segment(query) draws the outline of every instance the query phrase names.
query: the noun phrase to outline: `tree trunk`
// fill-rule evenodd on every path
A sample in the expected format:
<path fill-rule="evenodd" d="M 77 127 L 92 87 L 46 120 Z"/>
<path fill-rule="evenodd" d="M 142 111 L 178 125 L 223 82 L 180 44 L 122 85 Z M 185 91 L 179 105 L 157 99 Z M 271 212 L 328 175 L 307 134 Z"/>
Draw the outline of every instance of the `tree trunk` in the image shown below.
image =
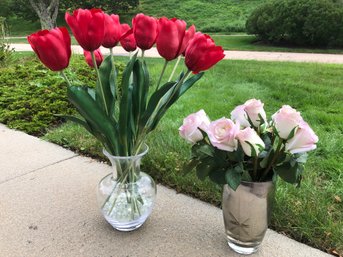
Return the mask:
<path fill-rule="evenodd" d="M 58 12 L 59 0 L 51 0 L 49 4 L 48 1 L 44 0 L 29 0 L 32 7 L 38 16 L 40 20 L 42 30 L 43 29 L 51 29 L 55 27 L 56 27 L 56 20 Z"/>

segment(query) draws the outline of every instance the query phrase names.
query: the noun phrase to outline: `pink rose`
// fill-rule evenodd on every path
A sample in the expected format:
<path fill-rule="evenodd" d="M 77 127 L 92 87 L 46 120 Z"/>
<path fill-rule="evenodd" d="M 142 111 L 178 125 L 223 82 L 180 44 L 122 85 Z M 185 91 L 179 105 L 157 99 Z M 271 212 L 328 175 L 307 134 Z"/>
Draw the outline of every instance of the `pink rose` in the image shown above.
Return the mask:
<path fill-rule="evenodd" d="M 299 126 L 296 133 L 295 134 L 292 138 L 288 140 L 285 146 L 286 151 L 288 151 L 293 154 L 305 152 L 316 149 L 316 143 L 318 142 L 318 138 L 317 136 L 307 123 L 303 121 Z"/>
<path fill-rule="evenodd" d="M 267 121 L 266 116 L 266 114 L 263 108 L 264 104 L 259 100 L 253 99 L 251 99 L 247 101 L 242 105 L 237 106 L 231 113 L 231 119 L 235 121 L 239 121 L 240 125 L 243 127 L 250 127 L 250 125 L 248 117 L 256 128 Z M 262 116 L 262 121 L 261 119 Z"/>
<path fill-rule="evenodd" d="M 214 121 L 209 125 L 207 133 L 211 142 L 213 146 L 217 147 L 219 149 L 231 152 L 237 149 L 238 141 L 237 143 L 236 137 L 239 131 L 239 127 L 240 127 L 238 123 L 236 124 L 231 120 L 225 118 L 221 118 L 221 119 Z"/>
<path fill-rule="evenodd" d="M 265 145 L 261 138 L 258 135 L 255 130 L 249 127 L 248 127 L 243 130 L 239 131 L 237 138 L 242 146 L 243 150 L 247 156 L 252 156 L 252 146 L 255 150 L 257 156 L 265 147 Z"/>
<path fill-rule="evenodd" d="M 289 136 L 291 132 L 295 127 L 295 133 L 296 131 L 298 126 L 303 122 L 304 122 L 299 112 L 287 105 L 283 105 L 281 109 L 272 116 L 273 122 L 279 136 L 283 139 L 288 139 Z"/>
<path fill-rule="evenodd" d="M 179 129 L 179 133 L 181 137 L 182 137 L 191 143 L 195 143 L 203 139 L 203 136 L 199 128 L 202 130 L 206 132 L 209 124 L 210 124 L 210 121 L 204 110 L 203 110 L 198 111 L 198 112 L 191 114 L 184 119 L 183 124 Z"/>

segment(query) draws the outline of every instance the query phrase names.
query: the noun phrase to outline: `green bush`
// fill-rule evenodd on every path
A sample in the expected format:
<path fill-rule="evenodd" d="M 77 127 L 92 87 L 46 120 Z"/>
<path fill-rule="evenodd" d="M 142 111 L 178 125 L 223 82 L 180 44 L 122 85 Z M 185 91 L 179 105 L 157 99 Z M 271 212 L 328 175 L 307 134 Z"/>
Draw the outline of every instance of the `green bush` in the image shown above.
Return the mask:
<path fill-rule="evenodd" d="M 8 29 L 6 25 L 6 20 L 4 17 L 0 17 L 0 67 L 2 67 L 6 65 L 10 62 L 12 53 L 14 52 L 14 50 L 10 48 L 6 38 L 4 37 L 7 37 L 9 33 L 8 34 Z"/>
<path fill-rule="evenodd" d="M 266 41 L 279 44 L 284 43 L 305 46 L 319 46 L 324 47 L 343 46 L 343 8 L 341 3 L 330 0 L 277 0 L 265 4 L 255 9 L 249 17 L 246 23 L 246 29 L 249 34 L 256 34 L 260 40 Z"/>
<path fill-rule="evenodd" d="M 34 135 L 43 135 L 49 127 L 56 125 L 63 121 L 60 117 L 53 114 L 73 114 L 75 111 L 71 104 L 67 101 L 67 85 L 58 73 L 51 72 L 45 67 L 35 58 L 27 57 L 18 64 L 13 65 L 0 69 L 0 83 L 1 87 L 0 94 L 0 123 L 6 124 L 11 128 L 18 129 Z M 74 56 L 71 61 L 70 67 L 65 72 L 74 85 L 84 85 L 95 84 L 96 78 L 94 71 L 89 68 L 83 59 L 83 56 Z M 120 62 L 117 66 L 120 74 L 122 72 L 124 65 Z"/>

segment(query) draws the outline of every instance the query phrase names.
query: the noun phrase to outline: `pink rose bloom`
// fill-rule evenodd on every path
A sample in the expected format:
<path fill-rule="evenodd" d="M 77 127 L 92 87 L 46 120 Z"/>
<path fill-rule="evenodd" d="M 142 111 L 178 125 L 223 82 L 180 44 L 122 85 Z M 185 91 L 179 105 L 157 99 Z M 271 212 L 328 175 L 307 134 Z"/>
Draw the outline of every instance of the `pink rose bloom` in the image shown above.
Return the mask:
<path fill-rule="evenodd" d="M 302 122 L 299 126 L 296 133 L 295 133 L 294 137 L 287 141 L 286 145 L 285 146 L 286 151 L 288 151 L 293 154 L 305 152 L 316 149 L 316 144 L 318 141 L 318 137 L 306 122 Z"/>
<path fill-rule="evenodd" d="M 237 138 L 239 141 L 243 149 L 243 150 L 247 156 L 252 156 L 252 146 L 255 150 L 257 156 L 265 147 L 265 145 L 261 138 L 258 135 L 255 130 L 249 127 L 248 127 L 243 130 L 239 131 Z M 250 144 L 246 143 L 249 142 Z"/>
<path fill-rule="evenodd" d="M 273 122 L 279 136 L 283 139 L 288 139 L 289 136 L 292 130 L 297 127 L 303 122 L 304 122 L 302 116 L 301 118 L 300 112 L 298 112 L 294 109 L 288 105 L 284 105 L 279 111 L 275 113 L 272 117 Z"/>
<path fill-rule="evenodd" d="M 204 131 L 206 132 L 210 123 L 210 121 L 204 110 L 201 110 L 197 112 L 192 114 L 191 114 L 184 119 L 183 124 L 179 129 L 179 132 L 180 136 L 187 140 L 189 142 L 194 144 L 195 143 L 203 139 L 203 136 L 199 128 Z"/>
<path fill-rule="evenodd" d="M 214 121 L 209 125 L 207 133 L 211 142 L 211 144 L 219 149 L 231 152 L 237 149 L 238 142 L 237 141 L 236 137 L 238 133 L 240 128 L 239 123 L 236 124 L 231 120 L 225 118 L 221 118 L 221 119 Z"/>
<path fill-rule="evenodd" d="M 266 122 L 267 121 L 266 116 L 266 114 L 263 107 L 264 105 L 260 100 L 252 99 L 251 99 L 247 101 L 242 105 L 237 106 L 231 113 L 231 119 L 235 121 L 239 121 L 240 125 L 243 127 L 249 127 L 251 126 L 249 122 L 248 117 L 249 117 L 254 126 L 257 127 Z M 263 120 L 261 121 L 260 115 L 261 116 Z"/>

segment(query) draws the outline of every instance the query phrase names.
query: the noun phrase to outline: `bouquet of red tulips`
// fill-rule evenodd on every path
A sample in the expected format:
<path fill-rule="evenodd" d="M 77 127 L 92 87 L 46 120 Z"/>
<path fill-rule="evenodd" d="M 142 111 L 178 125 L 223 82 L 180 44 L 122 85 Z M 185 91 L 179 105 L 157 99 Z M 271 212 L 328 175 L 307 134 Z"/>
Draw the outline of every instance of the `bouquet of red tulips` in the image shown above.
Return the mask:
<path fill-rule="evenodd" d="M 68 79 L 63 71 L 68 67 L 71 54 L 71 40 L 67 29 L 63 27 L 50 30 L 43 30 L 28 36 L 28 41 L 43 64 L 53 71 L 59 71 L 68 83 L 68 99 L 76 108 L 83 118 L 67 116 L 67 118 L 83 126 L 102 143 L 105 148 L 110 154 L 118 156 L 129 156 L 138 152 L 148 133 L 154 130 L 160 120 L 169 108 L 197 81 L 202 77 L 204 71 L 212 67 L 224 57 L 223 49 L 215 44 L 209 36 L 195 31 L 195 27 L 191 26 L 186 30 L 186 22 L 175 18 L 171 19 L 163 18 L 158 19 L 141 14 L 136 15 L 132 21 L 132 28 L 127 24 L 120 24 L 118 16 L 106 14 L 101 9 L 93 9 L 89 10 L 79 9 L 70 14 L 66 13 L 65 18 L 75 38 L 84 50 L 87 63 L 96 70 L 97 79 L 95 88 L 84 86 L 73 86 Z M 166 60 L 156 86 L 149 85 L 149 74 L 143 52 L 155 46 L 156 45 L 158 52 Z M 120 82 L 121 94 L 118 93 L 116 82 L 117 72 L 112 49 L 120 42 L 125 51 L 134 52 L 138 46 L 143 53 L 138 57 L 138 51 L 133 54 L 124 71 Z M 169 62 L 175 59 L 179 59 L 184 55 L 186 69 L 173 81 L 173 73 L 167 82 L 161 85 L 162 80 L 165 69 Z M 99 46 L 110 48 L 110 55 L 103 59 Z"/>

